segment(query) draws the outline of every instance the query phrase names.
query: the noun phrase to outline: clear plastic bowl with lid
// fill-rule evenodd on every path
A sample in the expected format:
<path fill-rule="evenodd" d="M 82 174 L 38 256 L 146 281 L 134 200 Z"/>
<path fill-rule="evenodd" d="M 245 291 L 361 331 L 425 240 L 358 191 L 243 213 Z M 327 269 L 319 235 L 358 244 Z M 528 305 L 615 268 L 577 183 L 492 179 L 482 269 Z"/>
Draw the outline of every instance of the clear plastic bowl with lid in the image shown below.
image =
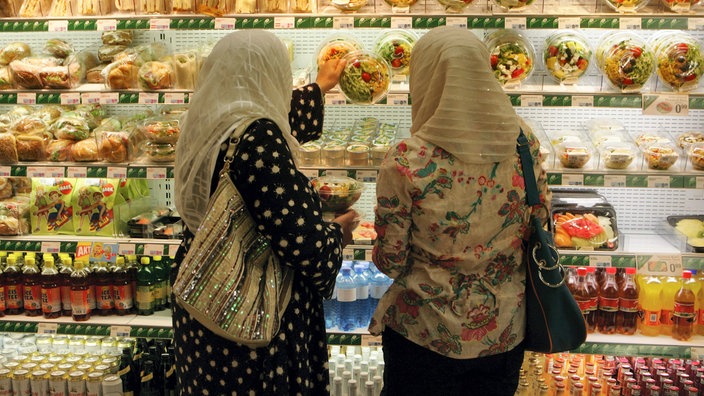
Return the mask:
<path fill-rule="evenodd" d="M 534 0 L 491 0 L 493 4 L 499 7 L 505 11 L 521 11 L 523 10 L 532 4 Z"/>
<path fill-rule="evenodd" d="M 333 59 L 340 59 L 351 52 L 360 50 L 363 48 L 362 44 L 352 37 L 345 35 L 333 35 L 324 40 L 319 47 L 317 52 L 316 63 L 318 67 L 319 67 L 327 61 Z"/>
<path fill-rule="evenodd" d="M 543 59 L 546 69 L 550 76 L 558 82 L 564 84 L 575 84 L 586 72 L 591 62 L 592 51 L 588 40 L 581 34 L 575 31 L 570 30 L 568 31 L 561 31 L 551 35 L 545 41 L 545 49 L 543 53 Z"/>
<path fill-rule="evenodd" d="M 677 163 L 679 156 L 678 150 L 672 143 L 666 142 L 659 142 L 651 144 L 643 149 L 643 155 L 649 169 L 656 170 L 667 170 Z"/>
<path fill-rule="evenodd" d="M 145 119 L 139 126 L 139 130 L 147 140 L 158 143 L 176 143 L 180 134 L 180 122 L 178 118 L 171 116 L 157 116 L 155 117 Z"/>
<path fill-rule="evenodd" d="M 638 11 L 647 6 L 650 0 L 604 0 L 606 4 L 614 10 L 620 13 L 634 13 Z"/>
<path fill-rule="evenodd" d="M 688 147 L 687 152 L 689 159 L 693 169 L 702 171 L 704 168 L 704 143 L 694 143 Z"/>
<path fill-rule="evenodd" d="M 318 194 L 321 200 L 323 211 L 328 212 L 342 212 L 352 207 L 360 198 L 365 185 L 354 178 L 334 176 L 322 176 L 310 179 L 314 189 Z"/>
<path fill-rule="evenodd" d="M 531 43 L 517 31 L 510 29 L 501 29 L 493 32 L 486 36 L 484 41 L 490 54 L 490 63 L 495 76 L 501 84 L 507 86 L 519 84 L 530 76 L 534 68 L 535 52 Z"/>
<path fill-rule="evenodd" d="M 655 54 L 657 68 L 656 66 L 657 73 L 661 81 L 675 91 L 686 91 L 696 89 L 703 74 L 704 76 L 704 57 L 701 52 L 701 47 L 695 38 L 688 33 L 680 31 L 662 31 L 653 36 L 650 42 Z"/>
<path fill-rule="evenodd" d="M 626 169 L 631 165 L 636 157 L 637 150 L 633 144 L 628 142 L 615 142 L 611 143 L 607 143 L 600 147 L 600 156 L 603 167 L 607 169 L 620 169 L 618 170 Z"/>
<path fill-rule="evenodd" d="M 573 142 L 565 142 L 556 146 L 557 155 L 563 167 L 574 169 L 584 168 L 588 164 L 592 157 L 592 152 L 591 148 L 587 143 Z"/>
<path fill-rule="evenodd" d="M 596 57 L 597 65 L 611 86 L 623 92 L 639 92 L 652 76 L 654 68 L 654 54 L 643 38 L 632 32 L 618 32 L 605 35 L 597 46 Z"/>
<path fill-rule="evenodd" d="M 346 12 L 353 12 L 357 11 L 368 4 L 368 0 L 331 0 L 330 3 L 331 5 L 341 11 Z"/>
<path fill-rule="evenodd" d="M 339 80 L 339 86 L 342 92 L 348 101 L 357 104 L 373 104 L 379 102 L 385 97 L 389 90 L 391 78 L 390 68 L 387 62 L 381 57 L 374 53 L 363 51 L 356 51 L 348 54 L 344 58 L 347 62 L 345 67 Z"/>
<path fill-rule="evenodd" d="M 661 3 L 668 9 L 674 12 L 681 13 L 689 13 L 695 7 L 700 4 L 700 0 L 661 0 Z"/>
<path fill-rule="evenodd" d="M 404 30 L 391 30 L 385 32 L 377 38 L 374 48 L 374 52 L 384 59 L 390 66 L 393 73 L 398 74 L 407 75 L 408 73 L 412 49 L 418 38 L 416 34 L 410 31 Z"/>
<path fill-rule="evenodd" d="M 397 8 L 407 8 L 413 5 L 418 1 L 416 0 L 384 0 L 386 3 L 392 7 Z"/>
<path fill-rule="evenodd" d="M 451 13 L 461 13 L 467 7 L 472 4 L 474 0 L 437 0 L 438 3 L 443 6 L 446 12 Z"/>

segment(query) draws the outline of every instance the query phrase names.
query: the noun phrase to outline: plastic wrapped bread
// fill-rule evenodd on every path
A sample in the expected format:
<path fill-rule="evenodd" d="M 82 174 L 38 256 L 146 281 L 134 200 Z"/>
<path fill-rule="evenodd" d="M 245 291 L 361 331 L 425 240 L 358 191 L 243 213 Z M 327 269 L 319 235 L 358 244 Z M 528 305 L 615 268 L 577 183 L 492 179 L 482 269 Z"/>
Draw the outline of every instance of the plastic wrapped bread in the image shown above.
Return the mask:
<path fill-rule="evenodd" d="M 193 0 L 172 0 L 171 9 L 172 13 L 193 13 L 194 7 Z"/>
<path fill-rule="evenodd" d="M 14 164 L 18 162 L 18 155 L 16 145 L 16 140 L 14 135 L 10 133 L 0 133 L 0 164 L 6 165 L 10 164 Z"/>
<path fill-rule="evenodd" d="M 111 11 L 110 3 L 109 0 L 77 0 L 77 14 L 83 16 L 100 16 L 109 14 Z"/>
<path fill-rule="evenodd" d="M 49 12 L 51 8 L 51 0 L 24 0 L 21 7 L 19 12 L 19 16 L 25 18 L 30 18 L 48 16 Z"/>
<path fill-rule="evenodd" d="M 15 0 L 0 0 L 0 17 L 16 17 L 18 14 L 21 4 L 22 3 Z"/>
<path fill-rule="evenodd" d="M 138 71 L 138 78 L 141 89 L 154 90 L 168 89 L 172 87 L 175 79 L 173 68 L 169 63 L 160 61 L 151 61 L 143 64 Z"/>
<path fill-rule="evenodd" d="M 114 1 L 113 5 L 115 10 L 121 12 L 130 11 L 134 11 L 136 8 L 135 0 L 114 0 Z"/>
<path fill-rule="evenodd" d="M 74 16 L 77 15 L 74 9 L 74 5 L 72 0 L 53 0 L 51 3 L 51 7 L 49 11 L 49 16 L 58 17 Z"/>
<path fill-rule="evenodd" d="M 0 66 L 0 90 L 6 90 L 13 89 L 14 87 L 9 66 Z"/>
<path fill-rule="evenodd" d="M 139 67 L 132 62 L 113 62 L 103 69 L 102 73 L 105 84 L 109 89 L 130 89 L 138 87 L 137 76 Z"/>
<path fill-rule="evenodd" d="M 212 16 L 217 17 L 230 13 L 232 8 L 232 0 L 196 0 L 196 4 L 195 6 L 198 13 Z"/>
<path fill-rule="evenodd" d="M 131 30 L 115 30 L 113 31 L 103 31 L 101 34 L 101 40 L 104 45 L 120 45 L 127 46 L 132 44 L 133 38 L 133 34 Z"/>
<path fill-rule="evenodd" d="M 240 14 L 251 14 L 257 12 L 257 4 L 256 0 L 235 0 L 235 13 Z"/>
<path fill-rule="evenodd" d="M 262 0 L 262 12 L 267 13 L 284 13 L 288 12 L 288 0 Z"/>
<path fill-rule="evenodd" d="M 136 11 L 140 14 L 169 14 L 171 9 L 170 2 L 169 0 L 137 0 L 138 7 Z"/>
<path fill-rule="evenodd" d="M 32 55 L 30 47 L 26 43 L 20 42 L 12 42 L 4 46 L 0 51 L 0 65 L 9 65 L 13 61 L 22 59 L 28 57 Z"/>
<path fill-rule="evenodd" d="M 195 87 L 197 63 L 197 55 L 195 51 L 187 51 L 174 54 L 171 58 L 171 63 L 175 79 L 174 87 L 178 89 L 193 90 Z"/>

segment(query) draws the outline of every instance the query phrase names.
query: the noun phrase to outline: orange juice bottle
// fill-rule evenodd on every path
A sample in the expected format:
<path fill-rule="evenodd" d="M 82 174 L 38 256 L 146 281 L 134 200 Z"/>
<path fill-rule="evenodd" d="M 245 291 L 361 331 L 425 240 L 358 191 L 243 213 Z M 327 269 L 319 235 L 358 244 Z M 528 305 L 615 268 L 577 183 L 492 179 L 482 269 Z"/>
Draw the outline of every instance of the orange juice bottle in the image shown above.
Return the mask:
<path fill-rule="evenodd" d="M 662 283 L 659 277 L 651 275 L 638 275 L 640 290 L 639 297 L 640 305 L 640 309 L 643 313 L 639 328 L 641 334 L 647 336 L 659 336 L 661 327 L 660 322 L 662 304 L 661 297 Z"/>
<path fill-rule="evenodd" d="M 692 337 L 693 333 L 694 323 L 696 315 L 695 312 L 695 305 L 696 295 L 692 289 L 692 281 L 691 283 L 692 273 L 686 270 L 683 272 L 681 286 L 675 296 L 674 303 L 673 318 L 672 337 L 677 340 L 686 341 Z"/>
<path fill-rule="evenodd" d="M 672 335 L 673 315 L 675 300 L 674 302 L 675 295 L 681 287 L 681 282 L 678 276 L 665 276 L 661 279 L 662 283 L 661 300 L 662 302 L 660 320 L 660 334 L 668 335 Z"/>

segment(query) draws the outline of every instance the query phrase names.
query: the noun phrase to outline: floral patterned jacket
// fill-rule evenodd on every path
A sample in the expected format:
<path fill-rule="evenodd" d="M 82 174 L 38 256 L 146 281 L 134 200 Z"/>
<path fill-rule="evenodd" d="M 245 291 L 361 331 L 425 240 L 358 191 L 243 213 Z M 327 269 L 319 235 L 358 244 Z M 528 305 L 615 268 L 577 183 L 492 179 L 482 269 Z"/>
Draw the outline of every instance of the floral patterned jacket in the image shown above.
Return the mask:
<path fill-rule="evenodd" d="M 382 163 L 377 182 L 375 226 L 378 237 L 374 247 L 373 260 L 378 268 L 395 281 L 380 301 L 369 327 L 370 333 L 379 335 L 386 325 L 414 343 L 451 358 L 466 359 L 509 351 L 523 340 L 525 329 L 525 311 L 524 307 L 525 271 L 523 261 L 522 242 L 528 231 L 529 208 L 525 204 L 524 182 L 519 156 L 498 163 L 478 164 L 463 164 L 442 148 L 412 136 L 393 146 Z M 539 142 L 524 126 L 535 162 L 535 170 L 542 201 L 547 202 L 546 174 L 540 165 Z"/>

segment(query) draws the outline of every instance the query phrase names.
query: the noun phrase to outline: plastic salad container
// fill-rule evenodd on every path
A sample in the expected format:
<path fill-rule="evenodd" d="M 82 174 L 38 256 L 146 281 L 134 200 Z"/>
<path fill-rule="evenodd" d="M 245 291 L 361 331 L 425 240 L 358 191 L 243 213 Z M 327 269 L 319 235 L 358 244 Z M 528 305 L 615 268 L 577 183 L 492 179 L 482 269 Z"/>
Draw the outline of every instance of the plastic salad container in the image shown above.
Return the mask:
<path fill-rule="evenodd" d="M 586 72 L 590 64 L 592 52 L 585 37 L 574 31 L 562 31 L 549 36 L 545 41 L 545 49 L 543 54 L 543 58 L 547 71 L 553 79 L 564 84 L 575 84 L 580 77 Z"/>
<path fill-rule="evenodd" d="M 354 51 L 345 56 L 347 63 L 343 71 L 339 81 L 340 88 L 347 100 L 356 104 L 373 104 L 378 102 L 385 97 L 389 89 L 391 76 L 390 73 L 390 68 L 384 59 L 373 53 L 362 51 Z"/>
<path fill-rule="evenodd" d="M 672 143 L 666 142 L 661 142 L 655 143 L 649 145 L 643 149 L 643 154 L 646 162 L 649 169 L 656 170 L 667 170 L 675 164 L 679 157 L 678 150 Z"/>
<path fill-rule="evenodd" d="M 621 13 L 632 13 L 636 12 L 646 6 L 647 6 L 650 0 L 604 0 L 608 6 L 609 6 L 614 10 Z"/>
<path fill-rule="evenodd" d="M 451 13 L 459 13 L 463 11 L 467 7 L 472 4 L 474 0 L 437 0 L 439 4 L 443 6 L 446 12 Z"/>
<path fill-rule="evenodd" d="M 607 143 L 600 147 L 600 155 L 603 167 L 607 169 L 620 169 L 618 170 L 626 169 L 631 165 L 636 157 L 637 150 L 633 144 L 628 142 L 615 142 L 611 143 Z"/>
<path fill-rule="evenodd" d="M 418 38 L 416 34 L 410 31 L 402 30 L 392 30 L 384 33 L 378 38 L 374 47 L 374 52 L 384 59 L 390 66 L 393 74 L 398 74 L 407 75 L 409 71 L 410 58 L 413 47 Z"/>
<path fill-rule="evenodd" d="M 674 12 L 682 13 L 686 13 L 690 12 L 693 7 L 694 7 L 701 2 L 698 0 L 661 0 L 661 3 L 668 9 Z"/>
<path fill-rule="evenodd" d="M 395 8 L 405 8 L 409 7 L 413 5 L 418 1 L 416 0 L 384 0 L 387 4 Z"/>
<path fill-rule="evenodd" d="M 346 12 L 352 12 L 357 11 L 368 4 L 368 0 L 331 0 L 330 3 L 331 5 L 341 11 Z"/>
<path fill-rule="evenodd" d="M 347 177 L 329 176 L 322 176 L 311 179 L 311 183 L 318 194 L 321 200 L 323 211 L 328 212 L 340 212 L 345 211 L 353 206 L 360 199 L 364 186 L 364 184 L 352 178 Z"/>
<path fill-rule="evenodd" d="M 651 46 L 655 54 L 657 65 L 656 69 L 661 81 L 676 91 L 686 91 L 697 88 L 702 75 L 704 75 L 704 58 L 702 55 L 700 46 L 696 39 L 688 33 L 679 31 L 668 31 L 655 35 L 651 41 Z"/>
<path fill-rule="evenodd" d="M 497 80 L 503 85 L 510 85 L 519 84 L 530 76 L 534 68 L 535 53 L 532 45 L 528 40 L 515 30 L 507 29 L 501 29 L 487 35 L 484 41 L 490 53 L 490 60 L 492 69 Z"/>
<path fill-rule="evenodd" d="M 506 11 L 520 11 L 532 4 L 534 0 L 492 0 L 492 2 L 502 9 Z"/>
<path fill-rule="evenodd" d="M 693 169 L 698 170 L 704 170 L 704 143 L 696 143 L 688 146 L 688 155 Z"/>
<path fill-rule="evenodd" d="M 351 52 L 361 50 L 363 47 L 357 40 L 351 37 L 343 35 L 335 35 L 326 39 L 320 46 L 317 52 L 316 64 L 319 67 L 327 61 L 333 59 L 340 59 Z"/>
<path fill-rule="evenodd" d="M 651 77 L 654 67 L 654 56 L 649 47 L 641 37 L 631 32 L 618 32 L 613 34 L 609 34 L 602 39 L 597 49 L 596 58 L 599 68 L 612 86 L 623 92 L 639 92 Z"/>

